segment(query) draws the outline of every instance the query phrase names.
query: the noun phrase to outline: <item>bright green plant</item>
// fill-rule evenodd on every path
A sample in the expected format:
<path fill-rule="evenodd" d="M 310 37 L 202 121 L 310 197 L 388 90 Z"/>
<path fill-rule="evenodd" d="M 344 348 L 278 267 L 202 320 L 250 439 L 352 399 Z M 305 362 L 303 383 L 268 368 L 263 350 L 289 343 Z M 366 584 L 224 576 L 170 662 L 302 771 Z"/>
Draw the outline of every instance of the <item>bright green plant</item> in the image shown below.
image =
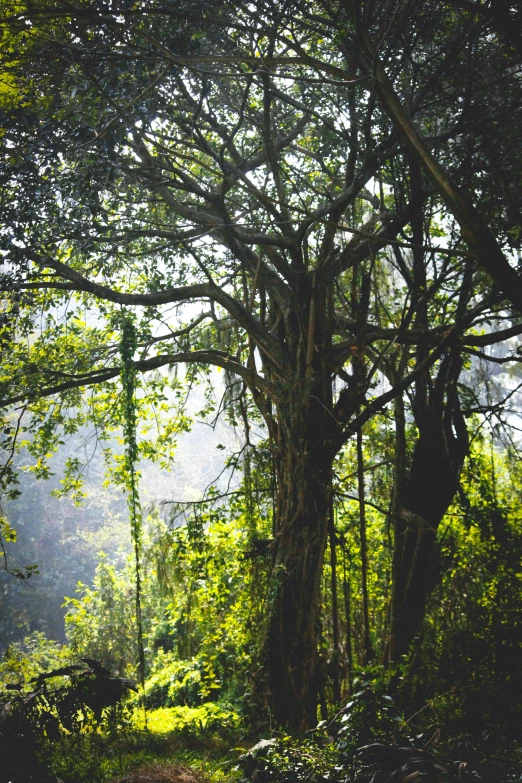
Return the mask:
<path fill-rule="evenodd" d="M 70 648 L 50 640 L 42 632 L 34 632 L 24 638 L 23 642 L 16 642 L 9 645 L 0 660 L 0 693 L 4 692 L 7 685 L 13 685 L 21 682 L 27 683 L 42 672 L 51 669 L 55 669 L 71 663 L 73 659 Z"/>
<path fill-rule="evenodd" d="M 162 707 L 171 707 L 179 705 L 188 705 L 193 706 L 201 701 L 203 688 L 202 684 L 203 674 L 201 662 L 196 658 L 187 661 L 178 659 L 171 653 L 166 653 L 160 649 L 155 656 L 151 671 L 145 685 L 145 699 L 147 707 L 151 708 Z"/>
<path fill-rule="evenodd" d="M 159 543 L 157 552 L 160 583 L 169 598 L 165 620 L 158 627 L 161 643 L 168 641 L 172 649 L 172 658 L 192 662 L 193 670 L 200 673 L 191 675 L 192 686 L 199 675 L 197 701 L 224 697 L 236 697 L 244 693 L 245 674 L 251 662 L 259 595 L 256 591 L 257 566 L 247 555 L 251 538 L 242 513 L 215 509 L 190 517 L 185 525 L 165 534 Z"/>
<path fill-rule="evenodd" d="M 224 737 L 232 738 L 242 727 L 242 720 L 238 713 L 232 706 L 225 703 L 207 703 L 197 707 L 165 707 L 149 711 L 147 718 L 147 725 L 150 731 L 157 734 L 174 733 L 180 737 L 189 740 L 205 739 L 215 734 Z M 140 719 L 138 715 L 137 720 L 139 725 Z"/>
<path fill-rule="evenodd" d="M 92 588 L 80 583 L 77 590 L 79 598 L 65 597 L 66 614 L 65 619 L 67 637 L 73 654 L 98 659 L 104 666 L 122 674 L 133 671 L 136 661 L 136 639 L 137 629 L 135 609 L 135 595 L 131 568 L 120 572 L 110 563 L 105 555 L 101 553 Z"/>

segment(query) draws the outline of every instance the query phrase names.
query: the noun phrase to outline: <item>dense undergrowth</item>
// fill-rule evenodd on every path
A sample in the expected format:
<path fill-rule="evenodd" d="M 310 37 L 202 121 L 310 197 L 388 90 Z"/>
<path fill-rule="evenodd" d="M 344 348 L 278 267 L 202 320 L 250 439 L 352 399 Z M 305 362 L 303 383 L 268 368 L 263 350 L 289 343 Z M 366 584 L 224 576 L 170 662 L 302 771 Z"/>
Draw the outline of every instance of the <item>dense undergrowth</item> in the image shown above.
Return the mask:
<path fill-rule="evenodd" d="M 147 673 L 144 691 L 113 703 L 89 704 L 85 690 L 97 672 L 88 669 L 95 660 L 115 681 L 137 679 L 136 630 L 132 565 L 121 568 L 102 554 L 92 585 L 79 584 L 76 596 L 65 599 L 67 644 L 62 646 L 37 631 L 8 646 L 0 663 L 0 708 L 4 783 L 107 783 L 156 764 L 155 778 L 166 765 L 194 768 L 212 781 L 237 777 L 260 783 L 347 781 L 356 749 L 373 742 L 429 748 L 447 760 L 467 761 L 494 780 L 522 781 L 522 610 L 520 488 L 522 484 L 519 463 L 498 457 L 494 466 L 486 453 L 477 449 L 463 477 L 464 495 L 452 507 L 438 547 L 439 578 L 422 629 L 410 653 L 399 666 L 386 666 L 386 618 L 389 607 L 385 586 L 391 560 L 382 516 L 368 512 L 368 539 L 374 568 L 369 577 L 372 663 L 365 666 L 356 519 L 348 506 L 338 517 L 338 651 L 333 646 L 331 563 L 326 562 L 322 590 L 320 721 L 318 728 L 304 737 L 291 738 L 275 726 L 266 703 L 259 702 L 252 684 L 260 670 L 257 654 L 270 560 L 269 510 L 260 503 L 246 512 L 241 500 L 185 516 L 183 524 L 170 529 L 153 513 L 144 530 L 143 575 L 143 624 Z M 379 504 L 378 471 L 374 471 L 373 499 Z M 268 741 L 252 755 L 239 758 L 260 740 Z M 61 677 L 38 679 L 56 669 L 65 670 Z M 65 712 L 51 692 L 61 688 Z M 337 705 L 333 685 L 337 677 L 342 699 Z M 27 712 L 21 724 L 16 722 L 16 709 Z"/>
<path fill-rule="evenodd" d="M 55 670 L 56 677 L 28 678 L 23 689 L 4 689 L 0 739 L 3 764 L 0 774 L 0 783 L 125 783 L 138 778 L 165 781 L 218 783 L 234 780 L 257 783 L 321 783 L 351 780 L 353 761 L 359 747 L 378 742 L 394 746 L 425 748 L 448 761 L 466 761 L 487 780 L 521 781 L 522 747 L 519 740 L 521 725 L 514 710 L 477 734 L 465 714 L 466 704 L 455 689 L 426 703 L 410 716 L 412 687 L 406 670 L 389 671 L 380 667 L 366 668 L 354 679 L 352 693 L 345 705 L 304 737 L 292 737 L 274 727 L 256 735 L 238 707 L 224 702 L 206 702 L 197 707 L 167 706 L 144 710 L 142 699 L 114 686 L 122 681 L 90 662 L 91 668 L 65 666 Z"/>

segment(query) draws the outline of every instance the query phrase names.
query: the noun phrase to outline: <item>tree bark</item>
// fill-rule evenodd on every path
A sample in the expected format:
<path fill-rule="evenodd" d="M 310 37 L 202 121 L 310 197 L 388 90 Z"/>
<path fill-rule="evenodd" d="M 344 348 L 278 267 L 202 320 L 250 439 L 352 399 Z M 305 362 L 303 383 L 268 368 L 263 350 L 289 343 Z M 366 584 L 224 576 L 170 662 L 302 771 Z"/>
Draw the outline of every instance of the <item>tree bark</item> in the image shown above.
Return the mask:
<path fill-rule="evenodd" d="M 327 291 L 314 278 L 296 302 L 295 312 L 285 323 L 291 367 L 284 385 L 279 387 L 276 405 L 277 423 L 272 432 L 272 444 L 277 486 L 274 559 L 269 585 L 265 632 L 261 650 L 262 662 L 266 675 L 269 706 L 277 723 L 294 732 L 301 733 L 316 725 L 319 678 L 318 644 L 320 583 L 328 535 L 332 495 L 332 464 L 339 445 L 337 424 L 333 412 L 331 372 L 329 364 L 330 335 Z"/>
<path fill-rule="evenodd" d="M 263 646 L 263 663 L 266 668 L 270 707 L 277 723 L 298 733 L 306 731 L 317 723 L 317 693 L 319 681 L 318 656 L 318 623 L 320 582 L 328 532 L 331 491 L 332 455 L 325 438 L 325 414 L 318 400 L 313 400 L 309 411 L 303 410 L 300 415 L 304 417 L 299 427 L 294 417 L 286 418 L 279 410 L 278 477 L 278 503 L 279 515 L 276 537 L 276 550 L 269 588 L 267 625 Z"/>
<path fill-rule="evenodd" d="M 407 479 L 404 481 L 404 422 L 400 409 L 396 415 L 398 431 L 397 443 L 394 508 L 394 536 L 393 577 L 389 643 L 389 661 L 396 662 L 407 653 L 424 617 L 428 598 L 438 580 L 435 558 L 437 530 L 458 489 L 459 477 L 468 449 L 467 431 L 458 403 L 455 388 L 461 361 L 448 355 L 442 364 L 432 393 L 418 416 L 419 435 L 415 446 Z"/>
<path fill-rule="evenodd" d="M 319 589 L 327 535 L 329 504 L 331 485 L 331 461 L 318 443 L 299 442 L 286 456 L 287 470 L 279 487 L 280 503 L 282 514 L 278 532 L 277 549 L 269 588 L 269 619 L 264 645 L 273 715 L 278 723 L 294 730 L 305 731 L 316 723 L 318 674 L 317 627 Z"/>

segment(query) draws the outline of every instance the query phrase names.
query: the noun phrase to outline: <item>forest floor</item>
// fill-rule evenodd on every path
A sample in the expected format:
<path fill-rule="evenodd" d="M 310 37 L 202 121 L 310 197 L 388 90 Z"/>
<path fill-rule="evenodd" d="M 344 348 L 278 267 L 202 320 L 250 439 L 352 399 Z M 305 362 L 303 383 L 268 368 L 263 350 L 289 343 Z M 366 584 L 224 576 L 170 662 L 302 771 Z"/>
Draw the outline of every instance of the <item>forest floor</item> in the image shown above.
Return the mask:
<path fill-rule="evenodd" d="M 164 762 L 156 762 L 142 765 L 134 770 L 121 777 L 113 778 L 109 783 L 146 783 L 150 780 L 150 783 L 205 783 L 209 780 L 201 771 L 195 768 L 177 764 Z"/>
<path fill-rule="evenodd" d="M 164 783 L 229 783 L 238 778 L 237 761 L 242 749 L 233 746 L 235 741 L 226 743 L 215 737 L 208 737 L 207 747 L 203 738 L 197 742 L 192 739 L 187 742 L 176 733 L 157 734 L 142 732 L 116 732 L 111 736 L 95 736 L 79 738 L 72 738 L 68 741 L 57 743 L 46 757 L 45 767 L 50 773 L 49 780 L 65 783 Z"/>

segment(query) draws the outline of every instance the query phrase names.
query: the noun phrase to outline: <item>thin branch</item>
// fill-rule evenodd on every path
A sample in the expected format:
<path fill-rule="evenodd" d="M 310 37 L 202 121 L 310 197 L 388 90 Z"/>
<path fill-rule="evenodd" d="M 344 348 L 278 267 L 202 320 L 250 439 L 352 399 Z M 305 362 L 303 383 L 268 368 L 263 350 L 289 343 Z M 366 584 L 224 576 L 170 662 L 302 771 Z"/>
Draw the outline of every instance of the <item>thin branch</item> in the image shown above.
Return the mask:
<path fill-rule="evenodd" d="M 221 499 L 236 496 L 241 496 L 247 494 L 246 490 L 236 490 L 229 492 L 221 493 L 208 498 L 206 498 L 194 501 L 172 500 L 163 500 L 159 502 L 161 506 L 169 505 L 190 506 L 206 505 Z M 267 487 L 265 488 L 254 488 L 247 490 L 250 492 L 258 494 L 267 494 L 272 492 L 272 487 Z"/>
<path fill-rule="evenodd" d="M 359 502 L 359 498 L 358 496 L 342 492 L 336 489 L 334 489 L 335 496 L 354 501 Z M 374 508 L 380 513 L 385 516 L 389 515 L 389 510 L 385 509 L 378 505 L 370 501 L 365 498 L 365 505 L 369 505 Z"/>
<path fill-rule="evenodd" d="M 475 350 L 471 348 L 463 348 L 464 352 L 478 357 L 489 362 L 500 364 L 515 362 L 522 363 L 522 355 L 514 356 L 512 355 L 504 357 L 498 357 L 492 356 L 480 351 Z"/>

